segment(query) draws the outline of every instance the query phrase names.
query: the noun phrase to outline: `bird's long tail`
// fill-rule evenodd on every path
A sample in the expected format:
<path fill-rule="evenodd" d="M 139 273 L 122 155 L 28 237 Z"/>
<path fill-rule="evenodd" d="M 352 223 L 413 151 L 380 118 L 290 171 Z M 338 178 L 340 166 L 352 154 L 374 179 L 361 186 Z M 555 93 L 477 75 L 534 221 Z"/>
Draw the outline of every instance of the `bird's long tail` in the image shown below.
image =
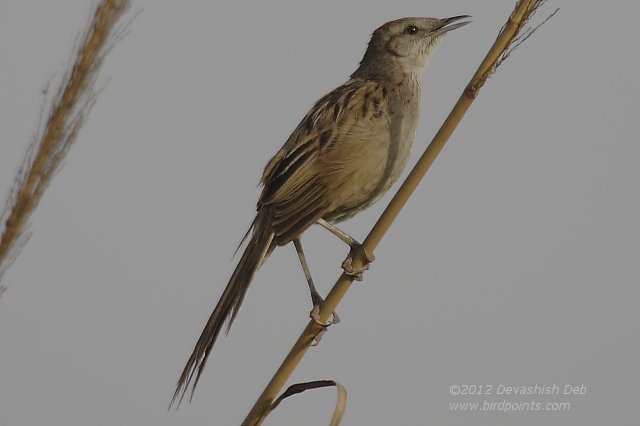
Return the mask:
<path fill-rule="evenodd" d="M 178 405 L 182 401 L 192 380 L 193 382 L 191 397 L 192 397 L 211 350 L 224 324 L 228 320 L 227 333 L 235 318 L 249 286 L 256 272 L 274 248 L 274 235 L 272 231 L 269 216 L 263 211 L 259 211 L 252 224 L 252 231 L 250 240 L 214 310 L 208 320 L 196 344 L 194 349 L 185 366 L 179 379 L 170 405 L 173 405 L 179 398 Z"/>

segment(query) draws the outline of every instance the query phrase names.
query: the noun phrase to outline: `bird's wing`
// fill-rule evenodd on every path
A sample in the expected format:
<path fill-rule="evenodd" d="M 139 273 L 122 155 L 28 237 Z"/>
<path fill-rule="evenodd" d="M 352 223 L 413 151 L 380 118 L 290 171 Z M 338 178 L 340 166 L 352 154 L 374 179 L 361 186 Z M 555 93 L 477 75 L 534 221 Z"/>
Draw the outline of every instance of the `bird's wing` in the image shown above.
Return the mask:
<path fill-rule="evenodd" d="M 334 172 L 323 158 L 332 148 L 342 140 L 353 137 L 353 131 L 362 132 L 362 127 L 369 127 L 375 132 L 381 127 L 380 123 L 388 123 L 387 92 L 385 87 L 379 83 L 360 79 L 352 79 L 319 100 L 296 128 L 285 144 L 266 166 L 262 178 L 263 190 L 258 203 L 259 209 L 270 207 L 274 233 L 279 244 L 284 244 L 297 236 L 326 213 L 330 203 L 324 178 Z"/>

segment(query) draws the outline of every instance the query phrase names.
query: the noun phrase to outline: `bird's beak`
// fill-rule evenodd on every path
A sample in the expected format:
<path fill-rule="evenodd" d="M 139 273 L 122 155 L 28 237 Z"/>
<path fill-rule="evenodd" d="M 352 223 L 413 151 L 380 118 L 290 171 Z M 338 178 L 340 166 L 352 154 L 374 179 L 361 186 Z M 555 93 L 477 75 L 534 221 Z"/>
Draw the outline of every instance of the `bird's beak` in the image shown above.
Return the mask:
<path fill-rule="evenodd" d="M 452 30 L 459 28 L 470 23 L 472 21 L 456 22 L 463 19 L 472 18 L 468 15 L 459 15 L 461 16 L 456 16 L 442 19 L 439 25 L 430 31 L 429 36 L 436 36 L 441 35 Z"/>

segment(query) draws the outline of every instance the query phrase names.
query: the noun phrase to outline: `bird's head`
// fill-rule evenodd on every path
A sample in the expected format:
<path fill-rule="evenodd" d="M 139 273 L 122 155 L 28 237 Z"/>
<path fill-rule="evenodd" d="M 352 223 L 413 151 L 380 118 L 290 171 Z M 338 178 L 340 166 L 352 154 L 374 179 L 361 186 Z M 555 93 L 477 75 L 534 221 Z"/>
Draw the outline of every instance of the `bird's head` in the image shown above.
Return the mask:
<path fill-rule="evenodd" d="M 468 24 L 471 21 L 460 21 L 469 17 L 467 14 L 443 19 L 414 17 L 403 18 L 388 22 L 376 29 L 373 33 L 366 52 L 360 65 L 359 71 L 362 69 L 369 73 L 383 72 L 390 67 L 398 66 L 402 72 L 421 74 L 436 46 L 445 33 Z"/>

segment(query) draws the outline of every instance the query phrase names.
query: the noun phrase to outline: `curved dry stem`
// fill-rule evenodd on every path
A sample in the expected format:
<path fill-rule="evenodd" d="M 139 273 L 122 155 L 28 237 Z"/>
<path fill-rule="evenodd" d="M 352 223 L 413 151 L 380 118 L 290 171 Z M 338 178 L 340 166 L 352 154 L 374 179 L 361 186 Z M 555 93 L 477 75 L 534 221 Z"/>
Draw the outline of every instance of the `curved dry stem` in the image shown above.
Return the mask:
<path fill-rule="evenodd" d="M 346 409 L 347 392 L 345 387 L 336 381 L 330 380 L 321 380 L 317 381 L 299 383 L 289 386 L 285 392 L 276 399 L 264 414 L 264 416 L 261 421 L 275 409 L 276 409 L 283 400 L 291 396 L 308 390 L 326 387 L 335 386 L 338 394 L 336 403 L 332 417 L 330 422 L 330 426 L 338 426 Z"/>

